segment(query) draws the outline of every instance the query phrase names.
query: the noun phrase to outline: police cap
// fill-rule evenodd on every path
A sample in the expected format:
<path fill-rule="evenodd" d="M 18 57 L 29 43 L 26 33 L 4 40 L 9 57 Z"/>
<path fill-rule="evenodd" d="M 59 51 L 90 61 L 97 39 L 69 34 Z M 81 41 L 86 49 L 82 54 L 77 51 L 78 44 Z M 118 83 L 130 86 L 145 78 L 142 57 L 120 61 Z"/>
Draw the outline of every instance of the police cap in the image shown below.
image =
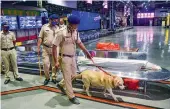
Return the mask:
<path fill-rule="evenodd" d="M 59 17 L 55 14 L 51 14 L 53 15 L 50 15 L 49 19 L 58 19 Z"/>
<path fill-rule="evenodd" d="M 75 16 L 76 15 L 72 15 L 68 17 L 68 22 L 71 24 L 79 24 L 80 22 L 80 21 L 79 17 Z"/>
<path fill-rule="evenodd" d="M 1 25 L 2 28 L 4 25 L 8 25 L 8 23 L 6 22 L 2 22 Z"/>

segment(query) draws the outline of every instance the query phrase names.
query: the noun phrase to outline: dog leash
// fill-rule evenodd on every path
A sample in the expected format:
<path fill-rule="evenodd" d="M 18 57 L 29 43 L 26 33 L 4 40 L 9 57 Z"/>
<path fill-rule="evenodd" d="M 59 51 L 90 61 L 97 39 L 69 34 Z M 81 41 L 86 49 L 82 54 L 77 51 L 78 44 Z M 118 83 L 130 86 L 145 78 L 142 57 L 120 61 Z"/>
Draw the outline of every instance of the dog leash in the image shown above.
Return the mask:
<path fill-rule="evenodd" d="M 93 65 L 106 74 L 112 76 L 112 75 L 97 65 L 95 63 L 93 59 L 91 58 L 90 60 L 92 61 Z"/>

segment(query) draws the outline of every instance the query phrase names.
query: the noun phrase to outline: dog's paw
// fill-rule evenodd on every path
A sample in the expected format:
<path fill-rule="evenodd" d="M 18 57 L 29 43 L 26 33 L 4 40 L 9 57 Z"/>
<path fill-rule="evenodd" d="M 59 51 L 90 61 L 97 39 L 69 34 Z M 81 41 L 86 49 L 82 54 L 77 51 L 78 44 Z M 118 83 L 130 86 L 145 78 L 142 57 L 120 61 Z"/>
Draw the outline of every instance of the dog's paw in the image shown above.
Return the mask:
<path fill-rule="evenodd" d="M 90 97 L 92 96 L 90 93 L 86 94 Z"/>
<path fill-rule="evenodd" d="M 85 92 L 86 89 L 84 85 L 83 84 L 83 89 Z"/>
<path fill-rule="evenodd" d="M 116 98 L 114 98 L 115 103 L 116 102 L 118 102 L 120 101 Z"/>
<path fill-rule="evenodd" d="M 104 95 L 107 99 L 108 96 L 107 93 L 104 93 Z"/>

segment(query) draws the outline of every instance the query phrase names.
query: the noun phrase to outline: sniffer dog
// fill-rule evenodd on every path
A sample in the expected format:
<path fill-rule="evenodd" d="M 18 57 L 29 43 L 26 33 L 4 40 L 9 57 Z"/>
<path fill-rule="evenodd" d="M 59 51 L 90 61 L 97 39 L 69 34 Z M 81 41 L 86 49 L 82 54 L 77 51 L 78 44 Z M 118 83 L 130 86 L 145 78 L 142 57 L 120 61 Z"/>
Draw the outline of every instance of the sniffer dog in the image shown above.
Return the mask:
<path fill-rule="evenodd" d="M 81 79 L 84 85 L 83 84 L 84 89 L 88 96 L 92 96 L 91 95 L 89 92 L 89 87 L 91 86 L 100 87 L 104 87 L 104 96 L 107 97 L 106 90 L 110 93 L 114 100 L 118 102 L 118 101 L 115 95 L 113 94 L 112 89 L 113 88 L 119 87 L 119 88 L 123 90 L 124 88 L 125 90 L 124 82 L 122 78 L 114 75 L 109 75 L 104 73 L 104 72 L 92 70 L 86 70 L 76 76 L 73 80 L 77 79 Z"/>

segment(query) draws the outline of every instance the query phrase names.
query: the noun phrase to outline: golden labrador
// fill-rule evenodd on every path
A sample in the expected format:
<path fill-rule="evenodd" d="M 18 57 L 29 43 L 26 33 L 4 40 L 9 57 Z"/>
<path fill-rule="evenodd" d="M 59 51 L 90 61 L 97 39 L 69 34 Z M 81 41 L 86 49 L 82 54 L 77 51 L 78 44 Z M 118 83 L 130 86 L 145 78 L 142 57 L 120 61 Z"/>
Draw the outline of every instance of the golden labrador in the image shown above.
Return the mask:
<path fill-rule="evenodd" d="M 99 71 L 87 70 L 83 71 L 82 73 L 77 75 L 73 80 L 78 79 L 82 79 L 82 80 L 84 84 L 83 86 L 88 96 L 92 96 L 91 95 L 89 92 L 89 87 L 91 86 L 100 87 L 104 87 L 104 95 L 106 98 L 107 93 L 106 95 L 106 90 L 110 93 L 114 100 L 118 102 L 117 98 L 115 96 L 112 91 L 112 88 L 114 88 L 118 87 L 123 90 L 125 88 L 123 79 L 120 77 L 112 75 L 114 76 L 112 76 L 108 75 L 103 72 Z"/>

